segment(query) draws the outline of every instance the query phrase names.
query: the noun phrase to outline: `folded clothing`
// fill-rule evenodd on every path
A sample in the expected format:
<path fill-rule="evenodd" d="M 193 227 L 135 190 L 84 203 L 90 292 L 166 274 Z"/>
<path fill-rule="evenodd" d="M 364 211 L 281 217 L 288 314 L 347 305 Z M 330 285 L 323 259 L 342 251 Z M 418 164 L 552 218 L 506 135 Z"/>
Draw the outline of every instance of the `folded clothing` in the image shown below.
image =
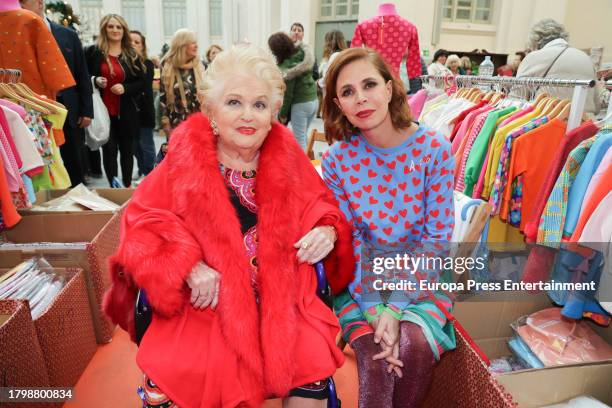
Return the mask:
<path fill-rule="evenodd" d="M 542 362 L 546 366 L 591 362 L 612 359 L 612 347 L 583 321 L 576 321 L 562 317 L 560 308 L 549 308 L 534 313 L 515 324 L 515 330 L 531 350 Z"/>

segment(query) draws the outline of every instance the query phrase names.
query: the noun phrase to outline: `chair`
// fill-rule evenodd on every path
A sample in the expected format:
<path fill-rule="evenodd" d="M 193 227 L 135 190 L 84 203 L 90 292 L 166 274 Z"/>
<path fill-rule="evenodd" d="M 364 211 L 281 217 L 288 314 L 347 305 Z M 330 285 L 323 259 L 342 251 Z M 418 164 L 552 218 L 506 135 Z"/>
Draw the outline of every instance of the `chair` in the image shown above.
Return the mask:
<path fill-rule="evenodd" d="M 325 137 L 325 133 L 319 132 L 315 129 L 313 129 L 308 139 L 306 151 L 306 153 L 310 160 L 314 160 L 314 156 L 313 147 L 315 142 L 324 142 L 329 144 Z"/>

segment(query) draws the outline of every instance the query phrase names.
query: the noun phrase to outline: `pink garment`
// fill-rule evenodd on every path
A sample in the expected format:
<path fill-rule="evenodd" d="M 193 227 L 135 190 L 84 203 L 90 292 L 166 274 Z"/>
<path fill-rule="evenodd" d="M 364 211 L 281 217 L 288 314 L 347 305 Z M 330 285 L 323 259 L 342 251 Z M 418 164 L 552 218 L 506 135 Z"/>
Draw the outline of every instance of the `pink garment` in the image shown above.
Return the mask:
<path fill-rule="evenodd" d="M 473 192 L 472 198 L 476 198 L 480 199 L 483 191 L 484 189 L 484 179 L 486 174 L 486 170 L 488 165 L 490 150 L 488 150 L 486 154 L 485 158 L 479 177 L 476 185 Z"/>
<path fill-rule="evenodd" d="M 561 308 L 549 308 L 531 314 L 527 319 L 525 324 L 518 327 L 517 331 L 521 337 L 539 359 L 547 366 L 591 362 L 612 359 L 612 347 L 582 320 L 576 321 L 561 317 Z"/>
<path fill-rule="evenodd" d="M 451 153 L 454 155 L 457 151 L 461 145 L 462 140 L 466 135 L 470 129 L 471 125 L 474 123 L 474 119 L 480 114 L 487 111 L 492 109 L 491 105 L 487 105 L 470 113 L 465 118 L 462 122 L 460 127 L 455 137 L 452 142 Z"/>
<path fill-rule="evenodd" d="M 600 163 L 593 175 L 588 185 L 582 204 L 580 214 L 584 210 L 586 203 L 588 203 L 591 196 L 593 192 L 603 176 L 608 173 L 608 169 L 612 164 L 612 148 L 609 148 Z"/>
<path fill-rule="evenodd" d="M 4 112 L 1 108 L 0 110 L 0 126 L 4 132 L 16 163 L 18 169 L 22 169 L 23 165 L 23 162 L 20 155 L 18 150 L 14 141 L 14 137 L 12 134 L 11 129 Z"/>
<path fill-rule="evenodd" d="M 521 117 L 533 111 L 534 107 L 530 104 L 527 108 L 519 110 L 507 118 L 502 121 L 498 127 L 499 128 L 500 128 Z"/>
<path fill-rule="evenodd" d="M 424 88 L 418 91 L 418 92 L 408 99 L 408 104 L 410 108 L 411 116 L 414 118 L 419 118 L 422 110 L 427 99 L 427 92 Z"/>
<path fill-rule="evenodd" d="M 24 120 L 27 114 L 25 109 L 21 106 L 10 101 L 3 99 L 0 98 L 0 105 L 10 109 L 18 114 Z"/>
<path fill-rule="evenodd" d="M 459 191 L 463 191 L 465 188 L 465 170 L 470 151 L 478 135 L 482 129 L 486 120 L 488 116 L 488 111 L 477 116 L 471 129 L 470 130 L 462 156 L 455 188 L 455 190 Z"/>
<path fill-rule="evenodd" d="M 20 188 L 23 184 L 17 163 L 11 147 L 12 140 L 10 143 L 9 141 L 10 137 L 5 133 L 3 128 L 0 125 L 0 157 L 4 166 L 4 170 L 8 186 L 10 192 L 14 193 L 20 191 Z"/>
<path fill-rule="evenodd" d="M 351 44 L 352 48 L 364 46 L 371 48 L 379 52 L 384 59 L 393 69 L 395 74 L 399 79 L 399 68 L 403 58 L 407 55 L 406 62 L 406 70 L 409 78 L 413 78 L 418 77 L 421 73 L 421 64 L 419 44 L 417 28 L 407 20 L 398 15 L 380 15 L 361 22 L 356 26 Z"/>

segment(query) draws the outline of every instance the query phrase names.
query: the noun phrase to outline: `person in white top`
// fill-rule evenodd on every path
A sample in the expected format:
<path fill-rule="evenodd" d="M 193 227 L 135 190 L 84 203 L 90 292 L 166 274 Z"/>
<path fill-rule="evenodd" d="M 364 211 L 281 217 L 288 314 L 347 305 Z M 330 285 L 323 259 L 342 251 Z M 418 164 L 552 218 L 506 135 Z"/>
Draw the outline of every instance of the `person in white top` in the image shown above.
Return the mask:
<path fill-rule="evenodd" d="M 517 77 L 542 77 L 554 79 L 587 80 L 596 80 L 596 72 L 590 57 L 582 51 L 572 47 L 568 43 L 569 35 L 563 25 L 552 19 L 545 19 L 536 23 L 532 28 L 529 34 L 530 47 L 533 51 L 527 55 L 518 68 Z M 549 88 L 541 87 L 539 91 L 548 93 L 552 96 L 571 100 L 574 88 Z M 597 98 L 598 92 L 591 88 L 588 94 L 585 108 L 585 112 L 594 113 L 599 112 L 600 104 Z"/>

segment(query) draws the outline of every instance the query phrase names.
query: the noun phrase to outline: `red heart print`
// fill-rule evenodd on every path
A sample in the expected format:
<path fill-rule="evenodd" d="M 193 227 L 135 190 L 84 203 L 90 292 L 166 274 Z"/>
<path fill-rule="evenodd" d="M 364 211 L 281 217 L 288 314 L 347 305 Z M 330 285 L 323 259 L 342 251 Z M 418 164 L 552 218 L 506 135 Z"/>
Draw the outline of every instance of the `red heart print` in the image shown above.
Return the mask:
<path fill-rule="evenodd" d="M 442 160 L 445 161 L 449 158 L 449 154 L 447 150 L 445 150 L 443 151 Z"/>
<path fill-rule="evenodd" d="M 336 163 L 332 161 L 332 162 L 329 163 L 329 165 L 330 167 L 335 169 L 336 167 Z"/>
<path fill-rule="evenodd" d="M 383 219 L 387 217 L 388 215 L 387 213 L 381 210 L 379 210 L 379 214 L 378 214 L 380 219 Z"/>
<path fill-rule="evenodd" d="M 445 215 L 448 217 L 450 214 L 450 210 L 449 208 L 445 208 Z"/>
<path fill-rule="evenodd" d="M 341 142 L 340 145 L 340 149 L 344 149 L 348 148 L 349 144 L 348 146 L 348 143 L 344 142 Z"/>
<path fill-rule="evenodd" d="M 380 203 L 379 202 L 374 196 L 370 196 L 369 199 L 369 203 L 373 205 L 374 204 Z"/>
<path fill-rule="evenodd" d="M 390 182 L 392 178 L 392 174 L 386 174 L 388 175 L 383 175 L 383 179 L 388 182 Z"/>
<path fill-rule="evenodd" d="M 402 191 L 406 191 L 405 190 L 407 186 L 407 183 L 405 182 L 401 183 L 399 183 L 398 186 Z"/>
<path fill-rule="evenodd" d="M 351 202 L 350 205 L 350 207 L 354 209 L 358 209 L 360 206 L 361 205 L 357 202 Z"/>
<path fill-rule="evenodd" d="M 395 169 L 396 165 L 396 161 L 392 161 L 392 162 L 386 164 L 388 168 L 393 169 Z"/>
<path fill-rule="evenodd" d="M 369 227 L 369 229 L 373 231 L 378 229 L 377 225 L 372 222 L 370 222 Z"/>
<path fill-rule="evenodd" d="M 394 205 L 394 202 L 392 201 L 388 201 L 384 203 L 385 207 L 389 208 L 387 209 L 392 209 Z"/>
<path fill-rule="evenodd" d="M 398 155 L 396 158 L 396 159 L 401 162 L 403 163 L 406 159 L 407 158 L 407 154 L 405 153 L 401 155 Z"/>
<path fill-rule="evenodd" d="M 405 243 L 407 241 L 408 237 L 409 236 L 406 236 L 399 238 L 399 241 L 403 243 Z"/>
<path fill-rule="evenodd" d="M 420 155 L 422 152 L 422 150 L 414 148 L 413 147 L 412 152 L 413 156 L 416 157 L 420 156 Z"/>
<path fill-rule="evenodd" d="M 377 240 L 379 244 L 384 245 L 388 243 L 388 241 L 384 239 L 380 238 L 377 239 Z"/>
<path fill-rule="evenodd" d="M 445 168 L 442 168 L 440 174 L 442 176 L 443 176 L 450 173 L 450 171 Z"/>
<path fill-rule="evenodd" d="M 398 219 L 399 221 L 399 217 L 397 214 L 391 217 L 389 217 L 390 221 L 394 222 L 392 223 L 397 223 Z"/>
<path fill-rule="evenodd" d="M 337 154 L 339 155 L 335 155 L 335 158 L 339 161 L 343 161 L 343 159 L 344 155 L 342 154 Z"/>
<path fill-rule="evenodd" d="M 417 226 L 418 225 L 423 225 L 424 223 L 424 218 L 422 217 L 420 218 L 416 221 Z"/>
<path fill-rule="evenodd" d="M 385 193 L 383 192 L 387 191 L 388 187 L 382 185 L 378 185 L 378 189 L 379 193 Z"/>
<path fill-rule="evenodd" d="M 384 228 L 383 231 L 387 236 L 390 236 L 393 230 L 393 228 L 391 227 L 386 227 L 388 228 Z"/>
<path fill-rule="evenodd" d="M 432 149 L 433 148 L 436 148 L 441 146 L 441 144 L 435 139 L 433 139 L 430 145 Z"/>
<path fill-rule="evenodd" d="M 412 179 L 412 183 L 415 187 L 419 185 L 421 183 L 421 179 L 419 178 L 413 177 Z"/>
<path fill-rule="evenodd" d="M 407 213 L 407 209 L 403 209 L 399 211 L 399 213 L 402 217 L 406 217 Z"/>
<path fill-rule="evenodd" d="M 369 193 L 370 193 L 372 189 L 372 185 L 364 185 L 363 188 L 363 190 Z"/>
<path fill-rule="evenodd" d="M 409 203 L 409 202 L 413 201 L 413 199 L 409 194 L 405 194 L 404 197 L 404 201 L 405 203 Z"/>
<path fill-rule="evenodd" d="M 431 189 L 435 191 L 435 192 L 439 192 L 441 185 L 440 183 L 436 183 L 431 186 Z"/>
<path fill-rule="evenodd" d="M 338 196 L 339 199 L 343 201 L 347 201 L 348 199 L 348 197 L 344 194 L 342 194 Z"/>
<path fill-rule="evenodd" d="M 333 180 L 337 180 L 338 176 L 336 174 L 332 173 L 329 174 L 329 175 L 332 179 Z"/>
<path fill-rule="evenodd" d="M 440 230 L 444 229 L 445 225 L 445 224 L 440 221 L 439 220 L 436 224 L 436 228 L 439 230 Z"/>
<path fill-rule="evenodd" d="M 363 214 L 367 219 L 370 219 L 373 214 L 373 211 L 371 210 L 366 210 L 368 211 L 364 211 Z"/>
<path fill-rule="evenodd" d="M 420 235 L 421 231 L 417 229 L 412 229 L 411 232 L 411 234 L 416 236 Z"/>
<path fill-rule="evenodd" d="M 431 210 L 429 213 L 429 215 L 435 218 L 437 218 L 438 217 L 440 212 L 439 211 L 438 209 L 434 210 Z"/>
<path fill-rule="evenodd" d="M 351 183 L 354 184 L 355 184 L 359 182 L 359 178 L 355 177 L 351 175 L 350 178 Z"/>
<path fill-rule="evenodd" d="M 436 202 L 441 204 L 442 203 L 445 201 L 444 197 L 440 195 L 436 198 Z"/>
<path fill-rule="evenodd" d="M 424 134 L 422 135 L 421 136 L 416 138 L 417 143 L 422 144 L 425 140 L 426 136 Z"/>
<path fill-rule="evenodd" d="M 377 177 L 378 174 L 374 171 L 371 168 L 370 170 L 369 168 L 368 173 L 369 178 L 373 178 Z"/>
<path fill-rule="evenodd" d="M 377 157 L 376 160 L 378 166 L 382 166 L 384 164 L 384 160 L 381 159 Z"/>
<path fill-rule="evenodd" d="M 416 214 L 420 213 L 421 209 L 421 207 L 415 204 L 414 206 L 413 204 L 413 210 Z"/>
<path fill-rule="evenodd" d="M 354 147 L 358 147 L 359 145 L 359 139 L 356 138 L 350 142 Z"/>
<path fill-rule="evenodd" d="M 342 164 L 341 166 L 341 170 L 344 172 L 345 172 L 349 171 L 349 167 L 345 166 L 347 165 Z"/>
<path fill-rule="evenodd" d="M 421 192 L 416 195 L 415 196 L 416 199 L 420 201 L 422 201 L 423 197 L 423 192 Z"/>
<path fill-rule="evenodd" d="M 363 193 L 361 190 L 358 190 L 354 192 L 353 195 L 358 198 L 362 198 L 361 197 Z"/>
<path fill-rule="evenodd" d="M 358 162 L 357 164 L 354 164 L 350 166 L 356 171 L 359 171 L 361 166 Z"/>
<path fill-rule="evenodd" d="M 365 166 L 369 166 L 370 162 L 370 158 L 363 158 L 359 161 Z"/>
<path fill-rule="evenodd" d="M 349 156 L 352 158 L 356 157 L 358 153 L 349 149 L 348 152 Z"/>
<path fill-rule="evenodd" d="M 394 197 L 396 197 L 397 193 L 397 188 L 392 188 L 394 189 L 389 190 L 389 194 Z"/>
<path fill-rule="evenodd" d="M 365 147 L 366 152 L 371 153 L 372 153 L 372 151 L 366 144 Z"/>

